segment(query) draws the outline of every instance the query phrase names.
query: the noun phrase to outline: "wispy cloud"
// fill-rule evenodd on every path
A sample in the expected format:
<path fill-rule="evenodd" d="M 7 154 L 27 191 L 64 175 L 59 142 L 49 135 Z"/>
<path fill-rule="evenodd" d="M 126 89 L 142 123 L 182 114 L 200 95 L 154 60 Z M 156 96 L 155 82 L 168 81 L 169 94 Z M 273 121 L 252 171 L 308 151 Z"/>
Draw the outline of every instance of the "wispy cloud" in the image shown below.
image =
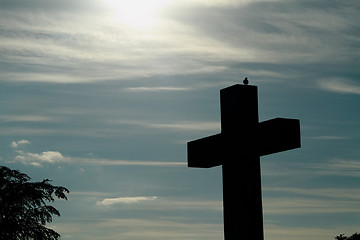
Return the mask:
<path fill-rule="evenodd" d="M 287 239 L 298 240 L 309 239 L 324 240 L 335 239 L 333 238 L 341 233 L 353 234 L 357 226 L 334 226 L 330 228 L 328 227 L 304 227 L 296 226 L 292 227 L 288 226 L 282 226 L 272 223 L 267 223 L 266 220 L 264 226 L 266 239 L 271 240 L 289 240 Z"/>
<path fill-rule="evenodd" d="M 181 198 L 175 198 L 151 196 L 129 197 L 114 197 L 115 193 L 101 192 L 82 192 L 76 191 L 71 193 L 72 197 L 96 199 L 103 197 L 102 200 L 97 200 L 97 205 L 109 205 L 117 203 L 137 203 L 141 201 L 148 201 L 157 200 L 151 206 L 152 210 L 162 211 L 179 210 L 201 210 L 218 211 L 222 211 L 223 204 L 221 200 L 212 200 Z"/>
<path fill-rule="evenodd" d="M 76 14 L 72 13 L 46 12 L 39 14 L 29 11 L 16 12 L 0 10 L 0 19 L 4 26 L 14 26 L 11 28 L 5 27 L 0 35 L 0 40 L 2 44 L 0 48 L 4 61 L 17 65 L 17 69 L 2 69 L 0 80 L 4 81 L 49 82 L 66 83 L 73 82 L 88 82 L 140 78 L 158 75 L 196 74 L 201 73 L 222 71 L 227 68 L 222 64 L 207 59 L 222 59 L 225 52 L 235 58 L 237 49 L 232 49 L 218 42 L 195 35 L 192 29 L 173 21 L 166 22 L 164 26 L 150 29 L 144 34 L 117 23 L 103 12 L 98 12 L 101 17 L 96 18 L 93 13 L 80 12 Z M 149 91 L 150 89 L 142 89 L 128 89 L 133 90 Z M 183 34 L 179 35 L 180 30 Z"/>
<path fill-rule="evenodd" d="M 338 136 L 323 135 L 321 136 L 317 136 L 309 137 L 310 139 L 321 140 L 339 140 L 348 139 L 348 137 Z"/>
<path fill-rule="evenodd" d="M 314 164 L 310 166 L 315 169 L 316 169 L 322 174 L 333 175 L 337 175 L 355 177 L 360 177 L 360 160 L 348 159 L 334 158 L 323 164 Z"/>
<path fill-rule="evenodd" d="M 5 81 L 29 81 L 66 83 L 71 82 L 87 82 L 141 78 L 153 76 L 183 75 L 220 72 L 231 69 L 234 64 L 247 62 L 258 63 L 282 63 L 308 61 L 315 61 L 337 56 L 333 44 L 343 48 L 347 53 L 352 54 L 349 42 L 354 42 L 355 40 L 343 31 L 356 13 L 351 11 L 346 7 L 332 10 L 331 14 L 321 9 L 302 11 L 297 9 L 308 9 L 299 3 L 297 7 L 292 8 L 280 1 L 271 1 L 272 7 L 268 7 L 261 1 L 219 1 L 198 1 L 175 1 L 169 5 L 166 13 L 160 15 L 159 24 L 151 28 L 141 31 L 119 24 L 104 8 L 94 7 L 90 12 L 86 4 L 77 4 L 69 2 L 52 6 L 36 4 L 36 11 L 28 4 L 18 12 L 10 8 L 1 8 L 0 19 L 3 28 L 0 37 L 1 44 L 0 51 L 3 62 L 12 64 L 15 68 L 2 68 L 0 80 Z M 128 89 L 130 91 L 150 91 L 181 90 L 172 88 L 146 88 Z M 332 21 L 331 28 L 328 23 L 328 19 L 337 19 Z M 284 9 L 280 15 L 277 9 Z M 343 91 L 350 91 L 346 88 L 342 87 Z M 58 11 L 62 4 L 63 11 Z M 218 21 L 220 15 L 222 21 Z M 265 45 L 263 39 L 267 39 Z"/>
<path fill-rule="evenodd" d="M 128 87 L 130 88 L 125 88 L 125 91 L 134 92 L 152 92 L 169 91 L 182 91 L 189 90 L 189 88 L 179 87 Z"/>
<path fill-rule="evenodd" d="M 28 164 L 36 166 L 43 166 L 44 163 L 51 164 L 65 164 L 88 165 L 113 166 L 132 166 L 165 167 L 185 167 L 187 163 L 186 162 L 166 161 L 148 161 L 130 160 L 112 159 L 90 158 L 83 158 L 64 156 L 59 152 L 55 151 L 47 151 L 40 153 L 28 153 L 21 151 L 17 151 L 18 155 L 15 157 L 15 161 L 19 161 L 26 165 Z"/>
<path fill-rule="evenodd" d="M 334 92 L 344 94 L 360 94 L 360 85 L 357 84 L 347 79 L 341 78 L 329 78 L 331 79 L 327 79 L 319 80 L 318 83 L 319 88 L 326 91 Z"/>
<path fill-rule="evenodd" d="M 147 124 L 148 127 L 153 128 L 169 129 L 176 130 L 214 130 L 218 131 L 220 128 L 220 123 L 218 122 L 198 122 L 184 121 L 184 122 L 164 123 L 153 123 Z"/>
<path fill-rule="evenodd" d="M 176 167 L 181 167 L 186 166 L 186 162 L 166 161 L 148 161 L 115 159 L 93 158 L 81 158 L 77 157 L 65 156 L 61 153 L 57 151 L 44 151 L 40 153 L 34 153 L 28 152 L 24 150 L 18 149 L 22 146 L 26 144 L 30 144 L 30 141 L 26 140 L 21 140 L 19 141 L 13 141 L 10 145 L 15 151 L 16 155 L 14 161 L 20 162 L 26 165 L 31 165 L 40 167 L 44 164 L 65 164 L 88 165 L 115 166 L 139 166 Z"/>
<path fill-rule="evenodd" d="M 338 213 L 360 213 L 360 205 L 359 201 L 333 200 L 315 199 L 295 197 L 290 199 L 284 198 L 269 198 L 263 201 L 265 215 L 266 214 L 297 214 L 301 215 L 308 214 L 315 214 Z"/>
<path fill-rule="evenodd" d="M 281 163 L 281 166 L 277 163 L 273 163 L 264 161 L 262 163 L 263 175 L 270 176 L 289 176 L 301 178 L 317 177 L 324 176 L 345 176 L 349 177 L 360 178 L 360 161 L 356 159 L 334 158 L 326 161 L 316 162 L 310 162 L 302 163 L 298 162 L 288 163 Z"/>
<path fill-rule="evenodd" d="M 161 201 L 159 205 L 151 207 L 156 208 L 158 210 L 180 210 L 193 210 L 193 211 L 197 210 L 218 211 L 222 211 L 223 209 L 223 204 L 221 200 L 217 201 L 218 200 L 205 200 L 201 199 L 197 200 L 193 199 L 188 199 L 184 198 L 184 199 L 179 198 L 177 199 L 170 198 L 166 198 Z"/>
<path fill-rule="evenodd" d="M 66 158 L 68 159 L 70 163 L 79 164 L 83 165 L 84 164 L 96 165 L 111 166 L 122 166 L 120 165 L 129 166 L 155 166 L 159 167 L 162 166 L 167 167 L 186 166 L 186 162 L 180 162 L 152 161 L 127 160 L 115 159 L 111 159 L 91 158 Z"/>
<path fill-rule="evenodd" d="M 48 116 L 30 115 L 0 115 L 0 120 L 6 122 L 39 122 L 50 121 L 54 119 Z"/>
<path fill-rule="evenodd" d="M 214 239 L 219 239 L 223 238 L 223 225 L 216 223 L 189 222 L 181 221 L 183 219 L 174 219 L 166 217 L 161 219 L 154 217 L 150 219 L 126 218 L 113 218 L 109 219 L 99 218 L 95 218 L 90 221 L 85 222 L 76 221 L 76 218 L 56 224 L 56 230 L 64 234 L 67 234 L 77 236 L 81 236 L 85 239 L 95 240 L 99 239 L 103 239 L 105 234 L 110 231 L 112 232 L 111 236 L 106 236 L 106 240 L 131 239 L 172 239 L 176 240 L 191 239 L 205 240 Z"/>
<path fill-rule="evenodd" d="M 178 131 L 191 131 L 195 130 L 204 131 L 210 130 L 219 131 L 220 129 L 220 122 L 198 121 L 181 121 L 169 122 L 157 123 L 149 121 L 133 120 L 121 120 L 117 121 L 110 121 L 110 123 L 117 124 L 135 125 L 147 128 L 152 128 L 169 130 Z"/>
<path fill-rule="evenodd" d="M 352 188 L 345 189 L 343 188 L 300 188 L 278 187 L 273 187 L 269 188 L 270 187 L 262 189 L 267 192 L 280 193 L 287 193 L 294 194 L 300 196 L 306 196 L 315 197 L 328 198 L 342 200 L 360 200 L 360 189 Z"/>
<path fill-rule="evenodd" d="M 266 214 L 270 214 L 287 215 L 285 214 L 301 215 L 337 213 L 349 213 L 360 212 L 359 207 L 360 193 L 359 189 L 353 188 L 301 188 L 279 187 L 264 188 L 264 210 Z"/>
<path fill-rule="evenodd" d="M 96 203 L 97 205 L 106 206 L 122 203 L 129 204 L 137 203 L 141 201 L 153 201 L 157 199 L 157 197 L 156 196 L 152 196 L 150 197 L 128 197 L 110 198 L 106 198 L 101 201 L 99 201 Z"/>

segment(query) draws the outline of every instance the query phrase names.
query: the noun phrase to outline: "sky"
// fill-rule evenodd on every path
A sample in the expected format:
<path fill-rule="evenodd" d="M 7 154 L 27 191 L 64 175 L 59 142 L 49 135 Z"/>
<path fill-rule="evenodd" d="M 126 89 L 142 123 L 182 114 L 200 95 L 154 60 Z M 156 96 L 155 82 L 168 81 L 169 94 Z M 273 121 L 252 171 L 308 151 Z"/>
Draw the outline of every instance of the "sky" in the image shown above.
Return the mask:
<path fill-rule="evenodd" d="M 302 148 L 261 157 L 265 240 L 329 240 L 342 233 L 349 235 L 360 231 L 360 21 L 360 3 L 356 0 L 341 1 L 331 0 L 268 0 L 134 0 L 130 1 L 102 0 L 0 0 L 0 164 L 26 173 L 35 181 L 51 178 L 53 184 L 67 187 L 70 191 L 69 201 L 59 200 L 53 204 L 61 213 L 49 226 L 59 232 L 64 240 L 118 239 L 127 240 L 223 240 L 222 191 L 221 168 L 197 169 L 187 167 L 186 142 L 221 132 L 219 93 L 220 89 L 239 83 L 247 76 L 251 85 L 258 86 L 260 121 L 279 117 L 300 119 Z M 243 182 L 233 186 L 241 198 Z"/>

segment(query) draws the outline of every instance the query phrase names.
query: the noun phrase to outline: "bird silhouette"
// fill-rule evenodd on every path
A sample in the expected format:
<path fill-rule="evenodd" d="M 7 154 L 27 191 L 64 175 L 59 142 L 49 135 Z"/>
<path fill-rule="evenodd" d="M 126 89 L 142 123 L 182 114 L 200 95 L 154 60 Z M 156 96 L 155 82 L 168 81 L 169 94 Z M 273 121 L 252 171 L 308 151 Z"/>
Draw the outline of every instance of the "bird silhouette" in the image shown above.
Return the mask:
<path fill-rule="evenodd" d="M 243 81 L 244 84 L 247 85 L 248 85 L 249 82 L 247 77 L 245 77 L 245 79 Z"/>

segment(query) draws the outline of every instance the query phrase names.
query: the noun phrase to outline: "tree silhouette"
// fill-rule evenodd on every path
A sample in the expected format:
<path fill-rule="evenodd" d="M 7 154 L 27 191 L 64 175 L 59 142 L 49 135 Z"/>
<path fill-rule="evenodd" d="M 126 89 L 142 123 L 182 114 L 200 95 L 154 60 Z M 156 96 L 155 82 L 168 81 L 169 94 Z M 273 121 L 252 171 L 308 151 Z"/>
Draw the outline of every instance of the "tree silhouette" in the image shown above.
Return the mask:
<path fill-rule="evenodd" d="M 0 239 L 15 240 L 21 239 L 28 240 L 34 239 L 39 240 L 58 240 L 61 235 L 52 229 L 45 227 L 46 223 L 52 222 L 52 215 L 60 216 L 60 212 L 55 208 L 47 204 L 47 202 L 53 202 L 54 200 L 53 194 L 59 199 L 67 199 L 66 193 L 70 193 L 68 189 L 64 187 L 51 185 L 49 179 L 46 179 L 40 182 L 28 182 L 31 178 L 27 175 L 16 170 L 12 170 L 4 166 L 0 166 Z"/>
<path fill-rule="evenodd" d="M 341 235 L 335 237 L 335 240 L 360 240 L 360 234 L 358 233 L 354 233 L 354 234 L 348 237 L 343 234 L 339 234 Z"/>

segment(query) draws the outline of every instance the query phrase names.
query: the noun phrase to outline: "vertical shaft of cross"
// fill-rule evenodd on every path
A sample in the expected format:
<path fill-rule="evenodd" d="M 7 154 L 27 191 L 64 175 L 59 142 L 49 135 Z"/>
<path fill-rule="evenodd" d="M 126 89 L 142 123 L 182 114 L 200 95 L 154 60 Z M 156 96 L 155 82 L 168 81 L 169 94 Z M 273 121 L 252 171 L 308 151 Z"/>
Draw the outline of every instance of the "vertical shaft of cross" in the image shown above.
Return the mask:
<path fill-rule="evenodd" d="M 263 224 L 262 207 L 261 184 L 260 159 L 256 151 L 257 146 L 256 139 L 258 123 L 258 113 L 257 90 L 257 86 L 243 86 L 238 85 L 223 89 L 220 91 L 221 108 L 221 133 L 226 140 L 222 143 L 224 149 L 226 149 L 226 155 L 224 155 L 222 168 L 223 174 L 223 196 L 224 218 L 224 228 L 225 240 L 237 240 L 244 239 L 263 240 Z"/>

